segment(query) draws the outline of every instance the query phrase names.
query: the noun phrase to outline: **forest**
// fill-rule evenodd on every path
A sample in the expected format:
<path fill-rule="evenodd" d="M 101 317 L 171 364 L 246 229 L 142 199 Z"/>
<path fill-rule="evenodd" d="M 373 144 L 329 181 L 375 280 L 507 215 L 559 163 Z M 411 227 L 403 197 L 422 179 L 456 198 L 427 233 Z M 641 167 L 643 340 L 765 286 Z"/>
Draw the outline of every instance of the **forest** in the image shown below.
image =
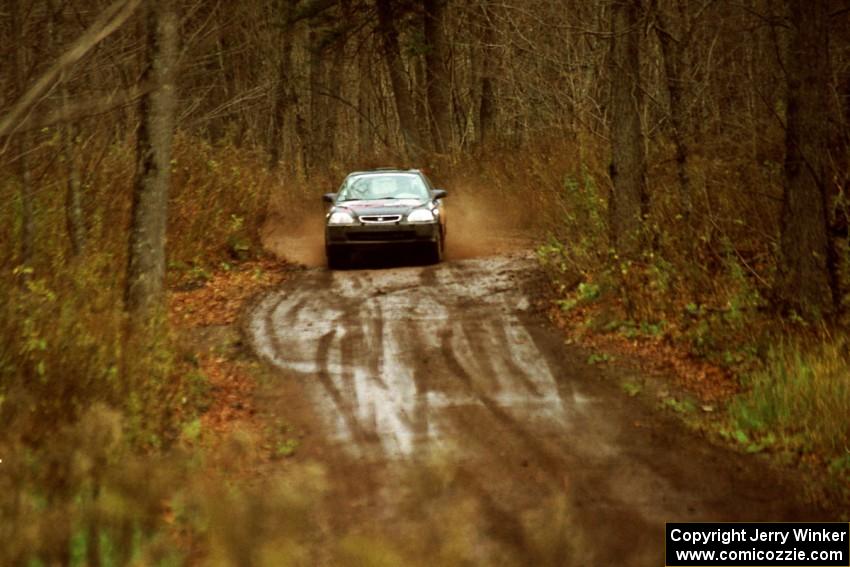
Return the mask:
<path fill-rule="evenodd" d="M 294 493 L 276 494 L 274 504 L 220 472 L 237 487 L 224 503 L 199 469 L 220 463 L 193 432 L 210 403 L 211 387 L 170 308 L 175 293 L 203 287 L 225 270 L 266 278 L 287 261 L 268 262 L 268 230 L 303 231 L 303 218 L 321 215 L 320 198 L 353 170 L 384 166 L 421 168 L 450 192 L 446 207 L 471 226 L 449 234 L 458 241 L 506 228 L 525 235 L 550 283 L 552 317 L 578 337 L 617 336 L 647 352 L 671 352 L 725 378 L 709 434 L 744 452 L 769 453 L 786 466 L 818 479 L 812 497 L 850 505 L 850 354 L 847 327 L 850 310 L 850 5 L 845 0 L 98 0 L 6 0 L 0 7 L 0 294 L 0 542 L 0 565 L 283 565 L 258 550 L 285 550 L 301 565 L 311 503 Z M 266 512 L 288 527 L 280 534 L 269 529 L 223 528 L 229 505 L 242 520 Z M 304 472 L 298 481 L 311 487 L 320 481 Z M 358 556 L 364 565 L 392 564 Z"/>

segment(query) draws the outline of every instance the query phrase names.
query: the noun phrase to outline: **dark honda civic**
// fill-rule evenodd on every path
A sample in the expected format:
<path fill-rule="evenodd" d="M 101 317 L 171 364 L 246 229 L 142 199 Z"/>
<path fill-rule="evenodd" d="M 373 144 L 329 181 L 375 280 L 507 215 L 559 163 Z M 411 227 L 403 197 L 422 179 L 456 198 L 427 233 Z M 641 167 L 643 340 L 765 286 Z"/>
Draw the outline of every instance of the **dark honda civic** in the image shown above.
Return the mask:
<path fill-rule="evenodd" d="M 429 261 L 436 263 L 442 259 L 446 231 L 445 218 L 442 202 L 447 193 L 441 189 L 434 189 L 427 177 L 419 170 L 380 169 L 376 170 L 355 172 L 348 175 L 337 193 L 326 193 L 322 199 L 331 204 L 326 217 L 325 242 L 328 265 L 332 270 L 346 265 L 355 251 L 374 250 L 391 246 L 416 248 L 425 252 Z"/>

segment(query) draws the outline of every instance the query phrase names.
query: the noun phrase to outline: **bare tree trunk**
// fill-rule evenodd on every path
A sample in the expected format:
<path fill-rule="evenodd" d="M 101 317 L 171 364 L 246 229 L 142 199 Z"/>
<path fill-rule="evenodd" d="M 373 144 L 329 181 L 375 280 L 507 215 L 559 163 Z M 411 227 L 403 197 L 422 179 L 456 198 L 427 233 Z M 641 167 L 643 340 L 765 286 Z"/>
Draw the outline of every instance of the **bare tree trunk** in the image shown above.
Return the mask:
<path fill-rule="evenodd" d="M 77 125 L 70 121 L 62 129 L 62 152 L 67 174 L 65 210 L 66 224 L 71 246 L 72 256 L 76 257 L 82 254 L 85 248 L 86 239 L 81 200 L 81 173 L 75 150 L 77 139 Z M 62 84 L 61 91 L 63 105 L 68 108 L 70 96 L 67 85 Z"/>
<path fill-rule="evenodd" d="M 33 200 L 31 178 L 27 156 L 29 146 L 30 134 L 25 130 L 17 135 L 17 141 L 14 146 L 17 156 L 18 189 L 21 208 L 21 226 L 19 256 L 19 264 L 28 266 L 32 260 L 34 237 Z M 26 83 L 24 37 L 25 29 L 23 22 L 23 7 L 20 0 L 13 0 L 10 9 L 12 31 L 17 35 L 17 42 L 18 48 L 14 49 L 14 57 L 12 57 L 12 75 L 15 79 L 19 100 L 23 94 Z"/>
<path fill-rule="evenodd" d="M 840 72 L 835 72 L 829 87 L 832 100 L 831 110 L 835 118 L 830 123 L 827 159 L 828 163 L 825 201 L 828 225 L 828 237 L 829 249 L 828 264 L 836 309 L 846 314 L 850 308 L 850 297 L 847 284 L 850 273 L 850 205 L 847 198 L 850 193 L 850 68 L 837 64 L 837 46 L 848 39 L 846 28 L 838 24 L 839 19 L 833 17 L 831 22 L 833 33 L 830 37 L 830 66 L 833 71 L 843 68 Z M 843 39 L 839 31 L 845 31 Z"/>
<path fill-rule="evenodd" d="M 234 74 L 235 70 L 233 62 L 226 59 L 230 48 L 228 38 L 224 31 L 225 26 L 220 24 L 216 43 L 217 59 L 216 57 L 217 73 L 221 78 L 222 100 L 226 102 L 233 99 L 237 91 Z M 241 112 L 233 117 L 225 115 L 219 118 L 214 118 L 210 127 L 210 135 L 213 141 L 217 141 L 235 132 L 227 130 L 235 123 L 237 128 L 242 128 L 242 122 Z M 241 135 L 233 135 L 229 140 L 238 146 L 241 139 Z"/>
<path fill-rule="evenodd" d="M 293 106 L 296 109 L 294 119 L 294 129 L 296 142 L 293 146 L 293 150 L 292 154 L 293 160 L 293 171 L 302 178 L 308 175 L 309 158 L 308 156 L 309 138 L 310 134 L 308 128 L 307 119 L 301 109 L 301 106 L 297 94 L 294 94 L 292 101 Z"/>
<path fill-rule="evenodd" d="M 320 156 L 322 151 L 321 144 L 324 138 L 325 115 L 324 117 L 325 99 L 319 92 L 323 87 L 323 70 L 324 66 L 318 32 L 311 30 L 308 38 L 309 56 L 309 118 L 310 132 L 307 146 L 308 148 L 307 170 L 311 172 L 315 165 L 324 161 Z"/>
<path fill-rule="evenodd" d="M 409 57 L 409 67 L 413 78 L 411 89 L 414 100 L 414 106 L 419 139 L 426 143 L 431 142 L 431 131 L 429 126 L 431 118 L 429 107 L 427 92 L 427 83 L 424 56 L 414 54 Z M 433 142 L 428 149 L 434 149 Z"/>
<path fill-rule="evenodd" d="M 850 205 L 845 197 L 850 194 L 850 70 L 845 70 L 843 77 L 839 77 L 836 86 L 838 97 L 836 110 L 839 118 L 833 126 L 832 133 L 833 141 L 830 145 L 834 152 L 830 155 L 836 182 L 827 187 L 828 194 L 830 229 L 830 262 L 840 281 L 843 274 L 850 274 Z M 838 304 L 839 309 L 847 310 L 848 306 L 846 302 Z"/>
<path fill-rule="evenodd" d="M 828 223 L 826 198 L 827 166 L 826 158 L 829 131 L 828 88 L 830 73 L 828 34 L 828 0 L 788 0 L 791 15 L 792 35 L 787 66 L 788 89 L 785 172 L 781 233 L 781 253 L 777 289 L 780 300 L 786 308 L 792 309 L 807 318 L 816 319 L 832 313 L 838 304 L 837 280 L 829 261 Z"/>
<path fill-rule="evenodd" d="M 664 11 L 663 7 L 657 6 L 657 15 L 660 25 L 656 29 L 661 49 L 661 56 L 666 78 L 666 84 L 669 96 L 670 106 L 671 130 L 674 145 L 680 196 L 680 210 L 686 232 L 690 232 L 690 215 L 692 208 L 691 186 L 688 168 L 689 149 L 687 142 L 687 115 L 684 97 L 684 81 L 683 74 L 688 65 L 685 40 L 690 36 L 689 26 L 683 21 L 676 38 L 672 18 Z M 680 15 L 686 16 L 687 9 L 680 9 Z M 680 5 L 683 0 L 676 0 Z"/>
<path fill-rule="evenodd" d="M 337 157 L 339 146 L 338 141 L 341 137 L 338 131 L 341 106 L 343 79 L 345 71 L 346 38 L 345 34 L 338 34 L 330 47 L 333 54 L 333 58 L 328 79 L 328 97 L 325 103 L 326 113 L 322 141 L 322 145 L 325 156 L 322 162 L 327 163 Z M 350 21 L 353 17 L 350 0 L 341 0 L 339 8 L 342 18 L 346 21 Z"/>
<path fill-rule="evenodd" d="M 327 163 L 337 157 L 337 146 L 340 105 L 339 101 L 341 96 L 344 69 L 342 53 L 346 47 L 341 41 L 336 47 L 340 54 L 334 58 L 331 66 L 328 87 L 329 95 L 325 108 L 327 109 L 322 139 L 323 154 L 322 159 L 323 163 Z"/>
<path fill-rule="evenodd" d="M 342 121 L 344 131 L 349 133 L 351 128 L 349 119 L 353 104 L 347 99 L 347 93 L 345 87 L 348 75 L 347 71 L 348 65 L 351 60 L 347 34 L 343 33 L 336 36 L 332 49 L 334 53 L 328 81 L 329 94 L 327 119 L 324 144 L 328 151 L 330 160 L 352 155 L 350 148 L 357 143 L 356 139 L 352 139 L 351 135 L 342 135 L 339 125 Z M 356 17 L 351 5 L 351 0 L 339 0 L 339 13 L 344 21 L 353 21 Z"/>
<path fill-rule="evenodd" d="M 388 70 L 405 151 L 410 159 L 417 162 L 423 148 L 418 132 L 414 107 L 401 55 L 392 0 L 375 0 L 378 14 L 378 30 L 382 40 L 384 54 Z"/>
<path fill-rule="evenodd" d="M 288 110 L 290 106 L 292 97 L 291 74 L 292 34 L 291 26 L 292 0 L 282 0 L 280 6 L 281 48 L 277 70 L 272 113 L 271 128 L 268 140 L 267 152 L 269 159 L 268 165 L 270 170 L 275 170 L 279 164 L 283 142 L 281 138 Z"/>
<path fill-rule="evenodd" d="M 422 0 L 425 14 L 425 24 L 424 28 L 426 47 L 425 61 L 426 69 L 426 88 L 428 105 L 431 117 L 430 128 L 433 146 L 439 153 L 444 153 L 451 146 L 451 85 L 448 68 L 448 62 L 447 43 L 444 28 L 444 19 L 446 0 Z"/>
<path fill-rule="evenodd" d="M 481 37 L 481 42 L 480 95 L 480 100 L 478 110 L 478 142 L 482 145 L 492 142 L 495 134 L 495 124 L 497 112 L 495 85 L 495 79 L 499 60 L 495 44 L 496 38 L 496 7 L 493 0 L 482 0 L 479 16 L 480 20 L 480 25 L 483 29 Z"/>
<path fill-rule="evenodd" d="M 61 127 L 61 157 L 66 169 L 66 184 L 65 217 L 70 244 L 71 256 L 76 257 L 82 253 L 85 246 L 85 232 L 81 200 L 81 177 L 79 165 L 75 153 L 75 147 L 77 135 L 77 125 L 70 117 L 70 91 L 67 77 L 62 77 L 59 87 L 63 113 L 67 118 L 68 122 Z M 57 0 L 51 0 L 50 7 L 53 13 L 49 33 L 51 40 L 56 42 L 54 52 L 61 53 L 63 32 L 63 4 Z"/>
<path fill-rule="evenodd" d="M 101 524 L 100 513 L 98 507 L 94 506 L 86 533 L 86 558 L 88 567 L 101 567 L 101 546 L 100 542 L 101 530 Z M 95 503 L 98 503 L 101 491 L 100 475 L 96 473 L 93 480 L 92 499 Z"/>
<path fill-rule="evenodd" d="M 162 307 L 166 249 L 166 228 L 170 165 L 176 97 L 175 92 L 175 80 L 178 55 L 178 19 L 173 3 L 168 0 L 149 0 L 145 7 L 148 62 L 142 82 L 154 85 L 153 90 L 143 97 L 140 104 L 140 123 L 137 136 L 136 171 L 134 181 L 132 215 L 129 243 L 127 277 L 125 291 L 125 306 L 131 317 L 132 330 L 148 323 L 157 315 Z"/>
<path fill-rule="evenodd" d="M 358 57 L 358 152 L 362 156 L 373 153 L 373 135 L 371 122 L 372 118 L 372 99 L 374 95 L 373 75 L 371 71 L 370 58 L 371 54 L 367 45 L 363 45 Z"/>
<path fill-rule="evenodd" d="M 610 167 L 613 189 L 609 203 L 610 226 L 612 242 L 617 253 L 624 258 L 636 258 L 642 247 L 642 222 L 646 206 L 645 165 L 645 153 L 640 119 L 639 96 L 639 71 L 638 0 L 615 0 L 611 5 L 612 59 L 611 129 L 612 159 Z"/>
<path fill-rule="evenodd" d="M 21 237 L 19 253 L 19 263 L 26 266 L 30 264 L 32 260 L 34 243 L 34 213 L 32 184 L 27 155 L 30 137 L 28 132 L 20 133 L 16 146 L 18 155 L 18 167 L 19 197 L 21 205 Z"/>

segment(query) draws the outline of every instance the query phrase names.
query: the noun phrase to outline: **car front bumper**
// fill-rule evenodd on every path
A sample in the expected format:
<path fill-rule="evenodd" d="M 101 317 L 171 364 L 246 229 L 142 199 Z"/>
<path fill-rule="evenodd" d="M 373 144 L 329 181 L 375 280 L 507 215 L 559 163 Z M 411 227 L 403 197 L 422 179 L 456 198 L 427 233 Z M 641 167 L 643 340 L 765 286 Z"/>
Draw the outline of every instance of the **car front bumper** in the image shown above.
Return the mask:
<path fill-rule="evenodd" d="M 348 246 L 423 244 L 437 242 L 440 230 L 440 223 L 426 223 L 406 224 L 398 223 L 394 224 L 327 225 L 325 232 L 325 242 L 327 247 Z"/>

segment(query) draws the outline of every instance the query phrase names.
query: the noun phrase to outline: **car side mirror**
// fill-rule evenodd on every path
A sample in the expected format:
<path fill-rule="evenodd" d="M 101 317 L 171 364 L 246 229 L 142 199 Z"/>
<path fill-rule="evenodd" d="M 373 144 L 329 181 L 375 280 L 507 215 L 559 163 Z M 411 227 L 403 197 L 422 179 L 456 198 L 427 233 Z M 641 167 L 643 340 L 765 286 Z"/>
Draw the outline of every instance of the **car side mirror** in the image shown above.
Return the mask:
<path fill-rule="evenodd" d="M 447 197 L 447 191 L 443 189 L 436 189 L 431 192 L 433 200 L 434 199 L 441 199 Z"/>
<path fill-rule="evenodd" d="M 331 204 L 335 201 L 337 194 L 338 193 L 327 193 L 322 196 L 323 203 L 324 202 L 331 203 Z"/>

